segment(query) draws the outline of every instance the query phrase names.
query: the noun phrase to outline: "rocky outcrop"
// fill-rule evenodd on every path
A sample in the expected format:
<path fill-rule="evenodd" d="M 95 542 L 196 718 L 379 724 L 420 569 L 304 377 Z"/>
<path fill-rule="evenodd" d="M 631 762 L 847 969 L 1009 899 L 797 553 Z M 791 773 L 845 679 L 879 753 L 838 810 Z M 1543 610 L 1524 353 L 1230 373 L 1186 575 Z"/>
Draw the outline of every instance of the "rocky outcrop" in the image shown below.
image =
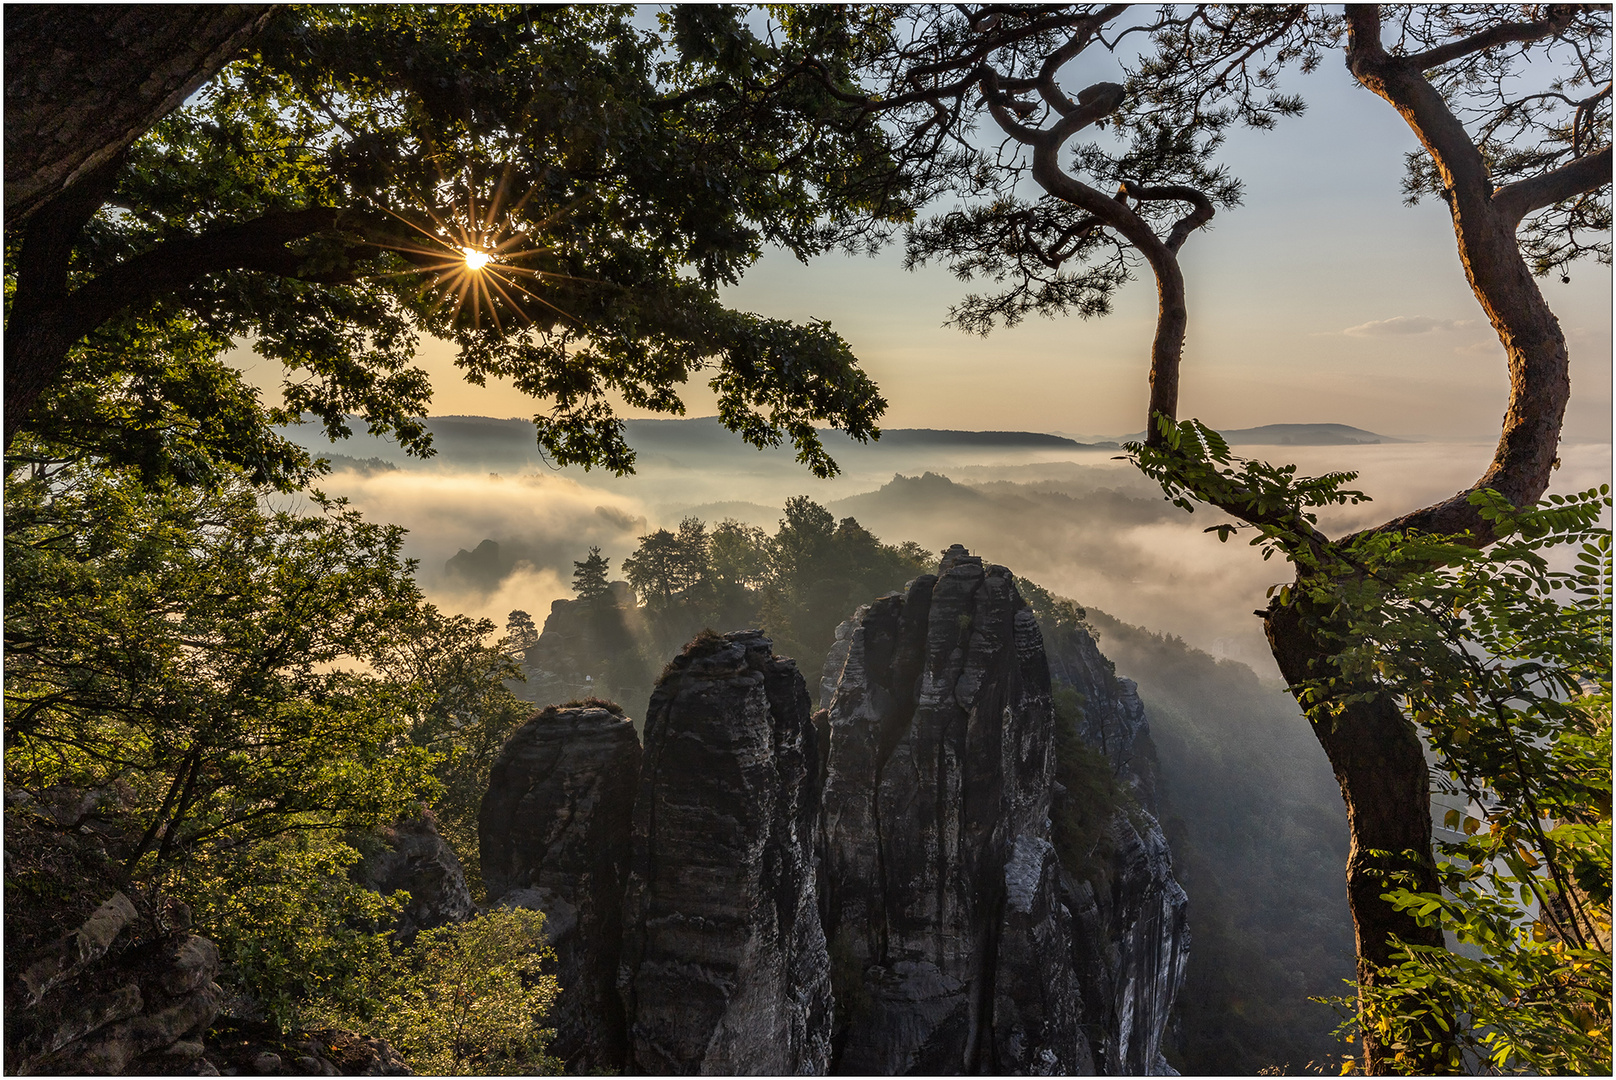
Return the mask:
<path fill-rule="evenodd" d="M 468 888 L 461 863 L 452 848 L 439 833 L 430 811 L 423 810 L 419 817 L 403 819 L 375 835 L 360 838 L 360 847 L 371 849 L 353 869 L 354 881 L 388 897 L 402 889 L 410 895 L 406 906 L 397 914 L 394 930 L 399 940 L 411 941 L 419 931 L 466 921 L 477 911 Z"/>
<path fill-rule="evenodd" d="M 407 1062 L 384 1040 L 340 1029 L 316 1028 L 284 1032 L 266 1022 L 227 1020 L 214 1025 L 189 1072 L 194 1075 L 293 1076 L 395 1076 L 414 1075 Z"/>
<path fill-rule="evenodd" d="M 1152 814 L 1157 813 L 1159 765 L 1145 710 L 1133 680 L 1116 676 L 1110 660 L 1103 655 L 1093 635 L 1083 625 L 1065 625 L 1046 635 L 1046 652 L 1052 685 L 1067 685 L 1079 693 L 1082 704 L 1079 732 L 1085 743 L 1106 755 L 1119 777 L 1131 790 L 1140 806 Z"/>
<path fill-rule="evenodd" d="M 23 1074 L 114 1074 L 163 1057 L 186 1061 L 201 1056 L 201 1038 L 218 1015 L 222 993 L 215 980 L 219 972 L 219 953 L 211 941 L 180 927 L 140 941 L 137 911 L 124 894 L 115 892 L 86 922 L 37 955 L 23 970 L 18 991 L 26 995 L 21 1021 L 31 1030 L 19 1047 L 27 1056 L 17 1071 Z M 140 1065 L 131 1071 L 151 1071 Z"/>
<path fill-rule="evenodd" d="M 562 993 L 551 1020 L 558 1034 L 549 1049 L 574 1071 L 622 1068 L 626 1046 L 623 1009 L 615 987 L 622 935 L 621 904 L 631 841 L 631 812 L 640 769 L 641 749 L 632 724 L 615 706 L 599 703 L 577 707 L 547 708 L 530 719 L 510 737 L 493 766 L 479 822 L 483 878 L 492 902 L 544 911 Z"/>
<path fill-rule="evenodd" d="M 633 853 L 623 907 L 625 930 L 619 981 L 628 1023 L 627 1071 L 657 1074 L 822 1074 L 829 1063 L 831 1015 L 829 963 L 819 917 L 813 869 L 813 844 L 818 805 L 817 752 L 807 689 L 793 662 L 773 655 L 771 641 L 755 630 L 720 636 L 704 633 L 671 663 L 653 693 L 645 723 L 645 751 L 634 807 Z"/>
<path fill-rule="evenodd" d="M 1087 1029 L 1097 1033 L 1094 1048 L 1098 1070 L 1104 1075 L 1176 1075 L 1161 1052 L 1176 996 L 1183 983 L 1189 948 L 1187 897 L 1172 875 L 1170 852 L 1161 829 L 1148 814 L 1119 812 L 1108 823 L 1103 843 L 1111 850 L 1099 880 L 1082 880 L 1067 872 L 1061 875 L 1061 897 L 1073 914 L 1072 950 L 1079 978 L 1085 988 L 1084 1021 Z"/>
<path fill-rule="evenodd" d="M 1091 1072 L 1093 1062 L 1080 1026 L 1082 1001 L 1069 947 L 1072 927 L 1059 898 L 1060 865 L 1050 842 L 1050 801 L 1054 772 L 1054 720 L 1040 630 L 1005 568 L 986 565 L 956 546 L 946 554 L 938 575 L 918 578 L 903 596 L 882 597 L 858 614 L 829 712 L 830 743 L 822 825 L 824 920 L 837 977 L 836 1070 L 847 1074 Z"/>
<path fill-rule="evenodd" d="M 1133 681 L 1118 677 L 1085 626 L 1065 624 L 1050 634 L 1046 643 L 1052 681 L 1076 691 L 1082 706 L 1078 730 L 1085 743 L 1104 754 L 1127 798 L 1106 823 L 1098 847 L 1105 855 L 1081 877 L 1074 866 L 1062 869 L 1061 897 L 1074 916 L 1073 955 L 1084 988 L 1084 1027 L 1095 1035 L 1093 1048 L 1099 1070 L 1110 1075 L 1172 1075 L 1161 1049 L 1174 1002 L 1185 977 L 1189 958 L 1188 898 L 1173 876 L 1171 854 L 1157 819 L 1158 764 L 1144 708 Z"/>
<path fill-rule="evenodd" d="M 614 697 L 618 700 L 643 702 L 648 694 L 653 672 L 647 673 L 639 655 L 646 636 L 643 613 L 637 608 L 634 593 L 626 581 L 612 581 L 606 593 L 591 600 L 555 599 L 536 643 L 524 653 L 525 683 L 507 684 L 520 697 L 543 705 L 593 696 Z"/>

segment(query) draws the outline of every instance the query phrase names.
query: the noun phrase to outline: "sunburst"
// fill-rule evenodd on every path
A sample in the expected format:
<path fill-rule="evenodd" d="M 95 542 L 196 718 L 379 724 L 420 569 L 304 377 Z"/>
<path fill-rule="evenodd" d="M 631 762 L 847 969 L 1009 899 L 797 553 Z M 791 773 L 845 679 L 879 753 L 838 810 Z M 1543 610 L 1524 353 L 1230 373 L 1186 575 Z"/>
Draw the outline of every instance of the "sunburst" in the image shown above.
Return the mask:
<path fill-rule="evenodd" d="M 485 318 L 502 334 L 511 315 L 530 325 L 534 320 L 519 297 L 549 309 L 576 325 L 581 321 L 535 290 L 540 279 L 572 276 L 522 265 L 555 250 L 534 241 L 529 229 L 542 229 L 567 209 L 563 208 L 521 229 L 516 226 L 519 214 L 534 197 L 536 186 L 512 203 L 508 198 L 512 169 L 508 164 L 489 198 L 479 201 L 473 181 L 464 182 L 464 202 L 443 213 L 423 199 L 418 208 L 428 220 L 424 222 L 389 208 L 386 212 L 418 234 L 421 242 L 378 245 L 401 252 L 414 265 L 397 276 L 428 275 L 417 296 L 436 292 L 435 310 L 452 301 L 451 323 L 468 314 L 473 327 L 480 329 Z"/>

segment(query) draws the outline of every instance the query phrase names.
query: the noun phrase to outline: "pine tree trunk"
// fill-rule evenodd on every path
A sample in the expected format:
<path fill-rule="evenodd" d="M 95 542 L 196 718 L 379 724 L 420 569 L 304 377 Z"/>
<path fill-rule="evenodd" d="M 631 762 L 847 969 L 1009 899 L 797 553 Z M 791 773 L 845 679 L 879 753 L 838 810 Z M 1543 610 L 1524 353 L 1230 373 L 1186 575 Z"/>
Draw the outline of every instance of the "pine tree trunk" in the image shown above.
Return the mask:
<path fill-rule="evenodd" d="M 1421 892 L 1440 892 L 1433 859 L 1428 769 L 1419 732 L 1389 696 L 1383 694 L 1368 701 L 1348 704 L 1330 727 L 1328 721 L 1313 723 L 1314 732 L 1332 765 L 1346 808 L 1351 841 L 1346 874 L 1348 901 L 1354 927 L 1360 987 L 1374 987 L 1379 969 L 1392 964 L 1393 937 L 1407 943 L 1440 947 L 1445 943 L 1440 928 L 1425 927 L 1381 897 L 1397 884 Z M 1268 641 L 1283 676 L 1291 686 L 1340 674 L 1329 661 L 1334 652 L 1304 621 L 1311 614 L 1299 598 L 1288 606 L 1271 603 L 1264 620 Z M 1364 1072 L 1378 1075 L 1390 1072 L 1390 1052 L 1367 1025 L 1363 1031 Z M 1397 1072 L 1434 1074 L 1451 1071 L 1446 1048 L 1439 1044 L 1429 1059 L 1400 1061 Z M 1403 875 L 1394 884 L 1390 875 Z"/>

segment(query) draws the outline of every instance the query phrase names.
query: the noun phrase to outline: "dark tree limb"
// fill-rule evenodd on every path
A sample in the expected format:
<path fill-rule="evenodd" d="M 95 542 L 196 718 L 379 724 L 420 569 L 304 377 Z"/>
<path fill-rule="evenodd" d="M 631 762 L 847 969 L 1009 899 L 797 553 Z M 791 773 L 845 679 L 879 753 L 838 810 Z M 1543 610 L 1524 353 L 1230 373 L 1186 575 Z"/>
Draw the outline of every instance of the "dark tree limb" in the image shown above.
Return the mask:
<path fill-rule="evenodd" d="M 1612 182 L 1612 148 L 1608 146 L 1597 152 L 1577 158 L 1548 173 L 1514 182 L 1498 189 L 1493 196 L 1494 209 L 1505 220 L 1518 224 L 1527 215 L 1551 205 L 1597 189 Z"/>
<path fill-rule="evenodd" d="M 19 262 L 18 291 L 6 330 L 4 439 L 7 448 L 38 399 L 58 379 L 72 347 L 89 332 L 123 310 L 223 270 L 250 270 L 329 283 L 351 279 L 347 271 L 311 275 L 300 272 L 303 258 L 285 245 L 333 228 L 338 213 L 329 207 L 275 213 L 246 222 L 219 227 L 198 235 L 174 237 L 107 270 L 70 293 L 67 289 L 67 257 L 84 224 L 99 206 L 119 163 L 116 159 L 40 211 L 29 225 Z"/>
<path fill-rule="evenodd" d="M 1500 24 L 1478 33 L 1405 58 L 1405 62 L 1414 70 L 1422 72 L 1500 45 L 1514 43 L 1530 43 L 1558 33 L 1570 24 L 1576 8 L 1569 5 L 1550 5 L 1545 19 Z"/>
<path fill-rule="evenodd" d="M 275 11 L 272 5 L 17 5 L 7 7 L 5 42 L 5 160 L 4 205 L 8 227 L 26 221 L 46 203 L 112 159 L 227 64 L 268 22 Z"/>

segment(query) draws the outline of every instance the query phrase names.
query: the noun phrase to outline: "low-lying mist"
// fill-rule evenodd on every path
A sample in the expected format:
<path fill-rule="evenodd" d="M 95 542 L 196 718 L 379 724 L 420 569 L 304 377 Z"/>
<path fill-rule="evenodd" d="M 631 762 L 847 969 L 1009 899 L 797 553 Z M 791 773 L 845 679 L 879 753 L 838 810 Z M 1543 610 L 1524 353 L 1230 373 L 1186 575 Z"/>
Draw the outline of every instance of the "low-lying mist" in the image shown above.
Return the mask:
<path fill-rule="evenodd" d="M 406 459 L 395 447 L 362 437 L 333 448 L 322 440 L 304 439 L 317 452 L 384 458 L 397 469 L 336 468 L 320 485 L 330 494 L 346 496 L 370 518 L 407 527 L 406 553 L 420 560 L 419 579 L 430 598 L 447 609 L 497 620 L 519 607 L 542 621 L 552 599 L 569 596 L 572 564 L 598 545 L 616 572 L 641 535 L 693 515 L 714 524 L 728 517 L 774 530 L 786 498 L 804 493 L 839 517 L 852 516 L 887 543 L 913 540 L 936 552 L 956 542 L 1057 592 L 1102 609 L 1129 623 L 1180 636 L 1193 646 L 1249 664 L 1265 678 L 1277 677 L 1254 610 L 1264 605 L 1268 588 L 1291 577 L 1282 561 L 1265 561 L 1239 534 L 1226 544 L 1204 530 L 1227 519 L 1208 508 L 1189 514 L 1169 503 L 1111 447 L 964 445 L 945 434 L 860 446 L 843 438 L 828 440 L 844 471 L 831 481 L 814 479 L 786 450 L 756 451 L 708 420 L 631 422 L 628 435 L 639 454 L 637 475 L 623 478 L 575 468 L 551 469 L 539 456 L 525 421 L 433 419 L 440 454 L 425 461 Z M 1297 464 L 1305 474 L 1351 469 L 1372 503 L 1322 510 L 1319 524 L 1333 536 L 1376 523 L 1454 493 L 1480 474 L 1493 450 L 1489 444 L 1425 443 L 1330 446 L 1236 446 L 1236 453 Z M 1609 444 L 1563 446 L 1553 490 L 1570 492 L 1598 485 L 1610 476 Z M 445 569 L 459 551 L 475 552 L 486 539 L 498 544 L 497 572 L 479 579 Z"/>

